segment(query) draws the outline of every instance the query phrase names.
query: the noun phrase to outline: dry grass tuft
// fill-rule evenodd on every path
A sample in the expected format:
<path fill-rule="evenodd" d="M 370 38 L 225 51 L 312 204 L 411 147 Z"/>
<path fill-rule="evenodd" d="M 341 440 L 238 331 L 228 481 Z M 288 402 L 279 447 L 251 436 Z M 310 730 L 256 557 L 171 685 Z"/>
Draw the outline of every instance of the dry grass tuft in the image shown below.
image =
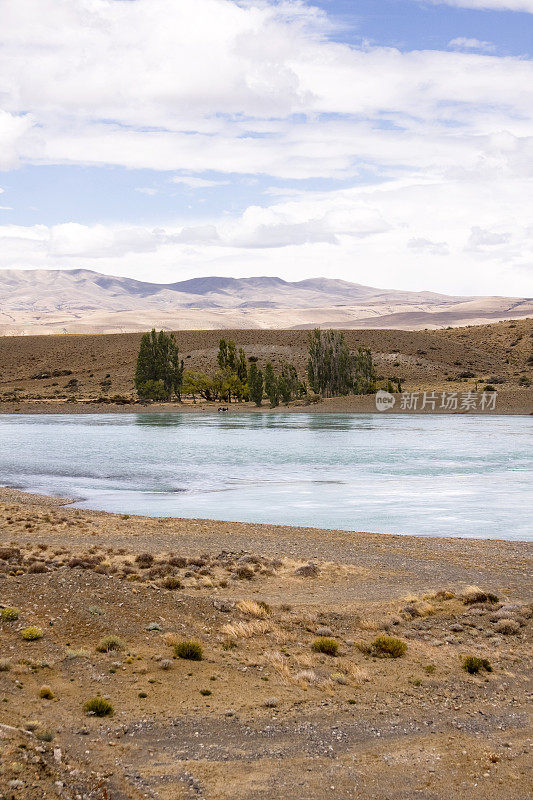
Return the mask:
<path fill-rule="evenodd" d="M 277 651 L 266 652 L 265 658 L 267 662 L 279 675 L 283 683 L 287 684 L 292 682 L 289 661 L 281 652 Z"/>
<path fill-rule="evenodd" d="M 492 593 L 487 592 L 476 586 L 467 586 L 460 595 L 460 598 L 465 605 L 469 605 L 480 602 L 498 602 L 498 597 Z"/>
<path fill-rule="evenodd" d="M 258 618 L 264 618 L 270 615 L 270 610 L 266 603 L 258 603 L 258 602 L 251 600 L 242 600 L 236 603 L 236 607 L 241 613 Z"/>
<path fill-rule="evenodd" d="M 242 622 L 228 623 L 222 627 L 221 632 L 226 636 L 233 638 L 242 638 L 247 639 L 257 635 L 265 635 L 273 630 L 273 626 L 268 622 L 264 620 L 255 620 L 248 622 Z"/>

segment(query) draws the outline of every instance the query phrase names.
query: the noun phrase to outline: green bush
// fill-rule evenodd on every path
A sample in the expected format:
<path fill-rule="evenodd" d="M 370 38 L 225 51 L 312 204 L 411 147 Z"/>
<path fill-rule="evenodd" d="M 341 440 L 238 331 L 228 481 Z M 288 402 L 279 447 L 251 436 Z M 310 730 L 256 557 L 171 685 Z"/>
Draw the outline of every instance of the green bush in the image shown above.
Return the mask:
<path fill-rule="evenodd" d="M 137 385 L 137 390 L 138 394 L 141 399 L 150 399 L 156 401 L 165 401 L 169 399 L 169 394 L 164 385 L 163 380 L 148 380 Z"/>
<path fill-rule="evenodd" d="M 112 715 L 114 710 L 112 704 L 100 695 L 89 700 L 84 704 L 83 709 L 85 713 L 94 715 L 100 717 Z"/>
<path fill-rule="evenodd" d="M 376 638 L 372 644 L 372 650 L 375 655 L 383 657 L 398 658 L 403 656 L 407 650 L 407 644 L 402 640 L 392 637 L 383 635 Z"/>
<path fill-rule="evenodd" d="M 123 650 L 126 646 L 122 639 L 115 635 L 108 635 L 100 640 L 96 648 L 98 652 L 103 652 L 103 653 L 112 651 Z"/>
<path fill-rule="evenodd" d="M 488 672 L 492 672 L 492 667 L 489 660 L 485 658 L 481 658 L 474 656 L 468 656 L 463 659 L 462 665 L 464 670 L 471 674 L 476 674 L 483 669 Z"/>
<path fill-rule="evenodd" d="M 184 640 L 174 645 L 174 649 L 175 655 L 179 658 L 196 661 L 201 661 L 203 657 L 203 650 L 201 644 L 193 641 Z"/>
<path fill-rule="evenodd" d="M 339 647 L 338 643 L 334 640 L 330 638 L 326 637 L 319 637 L 313 642 L 312 647 L 313 651 L 326 654 L 333 657 L 338 655 L 338 651 Z"/>
<path fill-rule="evenodd" d="M 29 626 L 21 631 L 21 635 L 24 640 L 29 641 L 34 641 L 40 639 L 43 635 L 43 631 L 39 627 L 33 626 Z"/>
<path fill-rule="evenodd" d="M 19 617 L 19 610 L 15 608 L 8 607 L 1 609 L 0 616 L 1 621 L 16 621 Z"/>

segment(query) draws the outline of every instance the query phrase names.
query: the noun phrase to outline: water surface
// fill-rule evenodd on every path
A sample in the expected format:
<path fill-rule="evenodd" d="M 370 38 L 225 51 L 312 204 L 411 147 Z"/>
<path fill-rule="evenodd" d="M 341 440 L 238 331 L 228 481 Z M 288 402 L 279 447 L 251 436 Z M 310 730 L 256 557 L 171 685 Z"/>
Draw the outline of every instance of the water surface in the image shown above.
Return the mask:
<path fill-rule="evenodd" d="M 514 539 L 531 539 L 533 468 L 531 453 L 532 418 L 514 416 L 372 415 L 358 414 L 141 414 L 47 415 L 0 415 L 0 483 L 36 492 L 74 497 L 79 507 L 134 514 L 204 518 L 392 533 Z"/>

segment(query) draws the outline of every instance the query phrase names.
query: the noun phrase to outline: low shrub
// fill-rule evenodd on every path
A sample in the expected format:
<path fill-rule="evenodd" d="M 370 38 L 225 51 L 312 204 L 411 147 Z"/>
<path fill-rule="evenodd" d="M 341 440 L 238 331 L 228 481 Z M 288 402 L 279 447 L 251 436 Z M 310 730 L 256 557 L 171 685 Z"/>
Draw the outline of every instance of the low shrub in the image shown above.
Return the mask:
<path fill-rule="evenodd" d="M 136 556 L 135 561 L 141 568 L 146 568 L 151 567 L 154 561 L 154 556 L 150 553 L 144 552 L 146 553 L 141 553 Z"/>
<path fill-rule="evenodd" d="M 54 734 L 51 730 L 47 729 L 37 729 L 34 734 L 36 738 L 42 741 L 47 742 L 51 742 L 54 738 Z"/>
<path fill-rule="evenodd" d="M 6 658 L 1 658 L 0 661 L 0 672 L 5 672 L 11 670 L 12 666 L 12 664 L 10 660 Z"/>
<path fill-rule="evenodd" d="M 403 641 L 394 637 L 386 636 L 378 636 L 372 643 L 372 650 L 373 654 L 382 657 L 398 658 L 403 656 L 407 650 L 407 644 Z"/>
<path fill-rule="evenodd" d="M 203 660 L 203 650 L 200 643 L 193 641 L 184 640 L 174 644 L 174 651 L 176 656 L 182 659 L 197 661 Z"/>
<path fill-rule="evenodd" d="M 269 708 L 275 708 L 278 706 L 278 702 L 277 698 L 273 697 L 268 697 L 264 702 L 264 707 Z"/>
<path fill-rule="evenodd" d="M 43 630 L 36 626 L 30 626 L 21 630 L 21 635 L 24 640 L 29 641 L 34 641 L 40 639 L 43 635 Z"/>
<path fill-rule="evenodd" d="M 334 640 L 330 638 L 326 637 L 319 637 L 312 643 L 312 647 L 313 651 L 325 654 L 334 657 L 338 655 L 338 651 L 339 647 L 338 643 Z"/>
<path fill-rule="evenodd" d="M 5 607 L 0 612 L 0 619 L 5 622 L 16 621 L 19 617 L 19 610 L 15 608 L 9 607 Z"/>
<path fill-rule="evenodd" d="M 40 698 L 45 699 L 52 700 L 55 696 L 51 687 L 47 685 L 42 685 L 39 691 L 39 694 Z"/>
<path fill-rule="evenodd" d="M 90 652 L 82 647 L 78 649 L 68 649 L 66 654 L 68 659 L 72 660 L 80 658 L 90 658 Z"/>
<path fill-rule="evenodd" d="M 498 620 L 494 627 L 495 632 L 500 634 L 507 635 L 515 635 L 519 633 L 520 629 L 520 625 L 516 620 L 508 618 L 503 618 Z"/>
<path fill-rule="evenodd" d="M 44 563 L 40 562 L 32 563 L 28 569 L 28 574 L 43 574 L 48 572 L 48 569 Z"/>
<path fill-rule="evenodd" d="M 466 605 L 471 605 L 475 603 L 481 603 L 486 602 L 495 603 L 499 601 L 499 598 L 494 594 L 483 590 L 476 586 L 469 586 L 462 592 L 461 597 L 462 602 Z"/>
<path fill-rule="evenodd" d="M 179 589 L 183 586 L 179 578 L 169 575 L 162 580 L 161 586 L 166 589 L 172 591 Z"/>
<path fill-rule="evenodd" d="M 103 653 L 112 651 L 123 650 L 126 646 L 122 639 L 115 635 L 108 635 L 100 640 L 97 646 L 97 651 Z"/>
<path fill-rule="evenodd" d="M 89 700 L 84 704 L 83 709 L 85 713 L 94 715 L 100 717 L 113 715 L 114 710 L 112 704 L 100 695 Z"/>
<path fill-rule="evenodd" d="M 470 674 L 476 674 L 483 669 L 488 672 L 492 672 L 492 667 L 489 660 L 485 658 L 480 658 L 472 655 L 464 658 L 462 664 L 463 669 Z"/>

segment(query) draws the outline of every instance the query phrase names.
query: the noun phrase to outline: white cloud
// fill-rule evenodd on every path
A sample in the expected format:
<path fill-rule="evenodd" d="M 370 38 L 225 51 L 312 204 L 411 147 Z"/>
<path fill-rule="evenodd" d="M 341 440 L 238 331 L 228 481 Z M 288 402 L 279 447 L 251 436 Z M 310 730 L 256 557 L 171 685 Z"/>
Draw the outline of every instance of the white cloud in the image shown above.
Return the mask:
<path fill-rule="evenodd" d="M 183 185 L 189 188 L 194 189 L 212 188 L 213 187 L 228 185 L 230 181 L 226 180 L 216 180 L 208 179 L 187 175 L 183 175 L 181 176 L 176 176 L 171 179 L 173 183 Z"/>
<path fill-rule="evenodd" d="M 326 177 L 353 174 L 360 161 L 426 168 L 430 152 L 432 165 L 439 165 L 455 150 L 469 151 L 470 159 L 478 149 L 477 137 L 502 129 L 521 137 L 533 116 L 533 63 L 517 58 L 497 58 L 470 52 L 402 52 L 389 48 L 354 48 L 325 39 L 330 26 L 325 15 L 303 3 L 272 4 L 258 0 L 240 4 L 225 0 L 152 0 L 81 0 L 74 4 L 64 0 L 3 0 L 3 46 L 0 52 L 0 92 L 10 123 L 22 129 L 1 134 L 10 164 L 20 157 L 42 163 L 118 164 L 128 167 L 187 171 L 176 180 L 193 188 L 208 188 L 205 177 L 192 174 L 208 170 L 272 175 L 285 178 Z M 303 115 L 307 122 L 295 121 L 295 115 Z"/>
<path fill-rule="evenodd" d="M 0 170 L 7 170 L 16 167 L 19 163 L 19 159 L 21 152 L 25 150 L 32 140 L 28 135 L 31 130 L 34 121 L 30 115 L 26 114 L 15 115 L 0 109 Z M 1 78 L 0 80 L 0 96 L 1 94 Z"/>
<path fill-rule="evenodd" d="M 502 294 L 520 296 L 531 295 L 533 255 L 533 232 L 529 212 L 533 202 L 533 187 L 530 180 L 503 177 L 496 183 L 473 178 L 457 180 L 398 180 L 375 186 L 304 195 L 280 201 L 267 209 L 252 205 L 240 216 L 187 225 L 145 226 L 84 226 L 72 223 L 53 226 L 5 226 L 0 229 L 0 266 L 65 268 L 86 267 L 113 274 L 129 275 L 147 280 L 173 281 L 197 275 L 280 275 L 294 279 L 324 275 L 387 288 L 428 289 L 455 294 Z"/>
<path fill-rule="evenodd" d="M 146 278 L 176 279 L 186 274 L 283 274 L 294 277 L 326 273 L 377 285 L 459 292 L 495 292 L 526 293 L 527 269 L 533 261 L 526 209 L 532 207 L 533 147 L 533 61 L 487 54 L 491 43 L 459 37 L 449 42 L 454 51 L 406 51 L 366 45 L 357 48 L 327 39 L 331 27 L 325 13 L 303 2 L 207 0 L 76 0 L 1 0 L 3 23 L 0 57 L 0 168 L 11 169 L 21 163 L 119 165 L 168 171 L 167 182 L 199 192 L 231 183 L 233 173 L 293 180 L 319 178 L 358 182 L 362 173 L 376 176 L 375 186 L 316 193 L 297 187 L 270 189 L 271 207 L 252 205 L 236 219 L 225 216 L 186 224 L 180 218 L 159 227 L 105 225 L 3 226 L 0 263 L 6 266 L 88 267 Z M 533 0 L 447 0 L 452 5 L 533 11 Z M 150 195 L 158 189 L 140 185 L 136 191 Z M 509 237 L 492 245 L 490 236 Z"/>
<path fill-rule="evenodd" d="M 475 38 L 457 37 L 448 42 L 448 47 L 454 48 L 460 50 L 478 50 L 484 52 L 490 52 L 495 50 L 495 46 L 490 42 L 480 40 Z"/>
<path fill-rule="evenodd" d="M 512 11 L 533 13 L 533 0 L 428 0 L 434 4 L 444 4 L 460 7 L 490 11 Z"/>
<path fill-rule="evenodd" d="M 420 238 L 413 238 L 408 241 L 407 246 L 418 253 L 428 253 L 432 255 L 440 255 L 445 256 L 451 254 L 447 242 L 436 242 L 422 237 Z"/>

